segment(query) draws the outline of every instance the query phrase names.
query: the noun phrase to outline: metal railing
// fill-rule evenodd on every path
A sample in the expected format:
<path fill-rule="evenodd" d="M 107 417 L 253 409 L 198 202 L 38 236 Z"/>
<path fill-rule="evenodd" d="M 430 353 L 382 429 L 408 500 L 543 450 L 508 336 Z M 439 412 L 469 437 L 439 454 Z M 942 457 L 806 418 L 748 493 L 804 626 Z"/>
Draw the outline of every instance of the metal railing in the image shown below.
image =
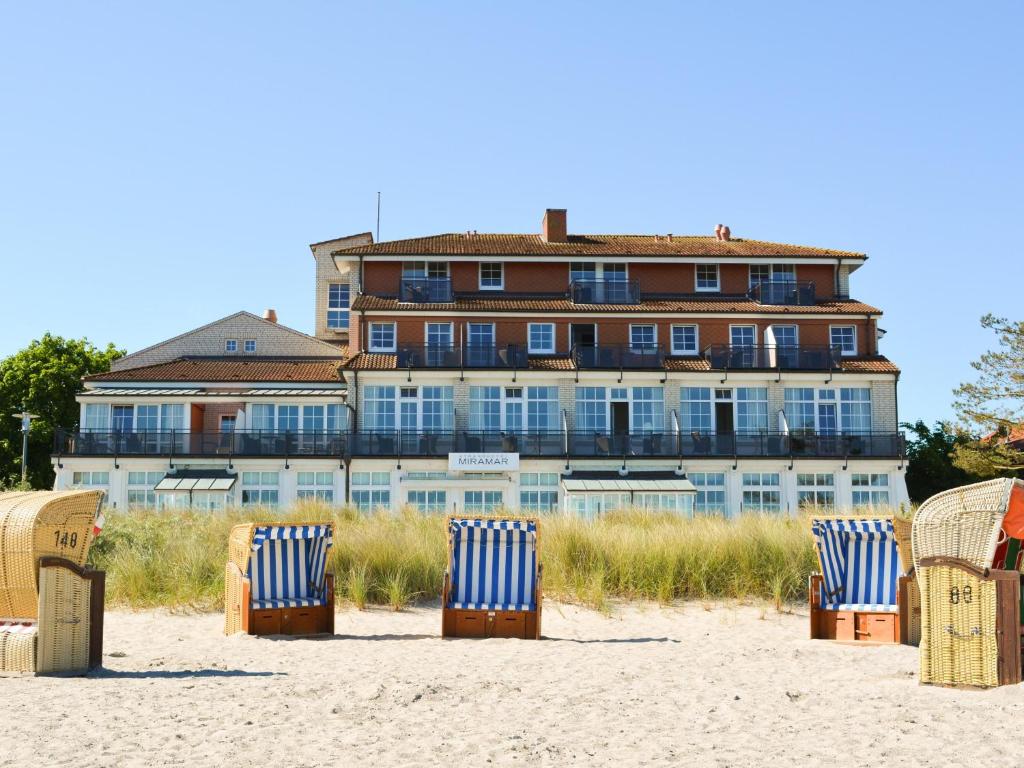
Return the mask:
<path fill-rule="evenodd" d="M 716 344 L 706 348 L 703 355 L 713 369 L 773 369 L 798 370 L 835 370 L 840 368 L 841 354 L 841 347 L 822 345 L 740 345 Z"/>
<path fill-rule="evenodd" d="M 594 346 L 574 345 L 571 351 L 572 358 L 577 368 L 582 369 L 658 369 L 664 366 L 664 349 L 659 346 L 598 345 Z"/>
<path fill-rule="evenodd" d="M 816 289 L 814 281 L 778 280 L 767 280 L 758 282 L 750 288 L 747 294 L 749 298 L 762 304 L 775 305 L 789 305 L 810 306 L 816 304 Z"/>
<path fill-rule="evenodd" d="M 450 278 L 408 278 L 404 277 L 400 279 L 399 290 L 399 301 L 411 303 L 447 303 L 453 301 L 452 282 Z"/>
<path fill-rule="evenodd" d="M 463 346 L 447 345 L 400 345 L 397 349 L 397 368 L 480 368 L 523 369 L 528 366 L 528 358 L 526 348 L 515 344 L 502 347 L 496 346 L 468 345 Z"/>
<path fill-rule="evenodd" d="M 59 456 L 165 457 L 188 456 L 229 457 L 443 457 L 452 452 L 487 453 L 517 453 L 524 457 L 557 457 L 740 458 L 744 457 L 813 458 L 894 458 L 905 456 L 905 440 L 902 433 L 827 434 L 800 432 L 715 433 L 701 432 L 647 432 L 614 434 L 606 431 L 484 431 L 480 430 L 337 432 L 247 431 L 227 433 L 149 432 L 71 432 L 57 430 L 53 452 Z"/>
<path fill-rule="evenodd" d="M 573 303 L 582 304 L 638 304 L 641 300 L 639 281 L 635 279 L 631 280 L 589 279 L 577 279 L 570 282 L 569 289 L 570 297 Z"/>

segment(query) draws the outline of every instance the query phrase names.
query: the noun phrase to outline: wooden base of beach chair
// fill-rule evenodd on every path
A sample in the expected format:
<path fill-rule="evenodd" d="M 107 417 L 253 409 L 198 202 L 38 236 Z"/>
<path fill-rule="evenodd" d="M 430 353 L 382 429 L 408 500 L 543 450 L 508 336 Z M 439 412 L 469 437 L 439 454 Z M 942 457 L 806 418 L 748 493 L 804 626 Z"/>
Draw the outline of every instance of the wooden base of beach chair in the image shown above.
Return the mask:
<path fill-rule="evenodd" d="M 540 610 L 532 611 L 495 611 L 454 609 L 442 608 L 442 637 L 477 638 L 501 638 L 540 639 Z"/>
<path fill-rule="evenodd" d="M 242 611 L 241 631 L 247 634 L 259 636 L 279 635 L 306 636 L 321 634 L 334 634 L 334 579 L 332 574 L 326 574 L 326 587 L 327 603 L 322 606 L 288 608 L 256 609 L 251 607 L 250 583 L 246 579 L 242 580 L 241 605 L 250 606 L 247 611 Z"/>
<path fill-rule="evenodd" d="M 819 602 L 821 574 L 812 574 L 809 585 L 810 639 L 817 639 L 876 644 L 892 644 L 901 642 L 900 614 L 892 612 L 841 611 L 823 609 Z"/>
<path fill-rule="evenodd" d="M 916 578 L 912 575 L 899 578 L 898 587 L 899 617 L 899 643 L 916 647 L 920 645 L 922 612 L 920 590 Z"/>

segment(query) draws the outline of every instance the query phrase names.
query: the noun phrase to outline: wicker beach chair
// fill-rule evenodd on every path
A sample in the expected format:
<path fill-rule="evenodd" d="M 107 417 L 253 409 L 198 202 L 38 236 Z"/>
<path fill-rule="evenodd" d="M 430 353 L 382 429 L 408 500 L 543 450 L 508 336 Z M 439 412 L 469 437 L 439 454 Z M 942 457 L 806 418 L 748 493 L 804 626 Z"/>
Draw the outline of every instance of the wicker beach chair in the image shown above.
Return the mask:
<path fill-rule="evenodd" d="M 1021 543 L 1024 538 L 1024 483 L 1018 480 L 998 479 L 949 490 L 931 497 L 916 511 L 912 530 L 914 563 L 922 600 L 922 630 L 920 648 L 921 682 L 956 687 L 990 687 L 1021 682 Z"/>
<path fill-rule="evenodd" d="M 98 490 L 20 492 L 0 494 L 0 672 L 47 674 L 84 674 L 102 663 L 102 647 L 105 574 L 85 567 L 103 492 Z"/>
<path fill-rule="evenodd" d="M 812 574 L 809 581 L 810 638 L 879 643 L 908 642 L 907 629 L 911 618 L 901 621 L 900 593 L 906 591 L 906 578 L 898 553 L 897 540 L 891 518 L 875 519 L 833 516 L 818 517 L 812 519 L 812 529 L 821 569 L 820 573 Z"/>
<path fill-rule="evenodd" d="M 539 561 L 539 527 L 536 519 L 509 519 L 482 517 L 448 517 L 448 563 L 442 597 L 442 637 L 508 637 L 539 640 L 541 632 L 542 567 Z"/>
<path fill-rule="evenodd" d="M 892 522 L 901 566 L 906 578 L 899 581 L 898 603 L 900 607 L 900 643 L 919 647 L 921 634 L 921 604 L 920 589 L 916 577 L 913 560 L 912 537 L 912 519 L 894 515 Z"/>
<path fill-rule="evenodd" d="M 331 524 L 243 524 L 232 528 L 229 540 L 229 558 L 225 573 L 225 635 L 240 632 L 255 635 L 310 635 L 334 632 L 334 576 L 326 571 L 328 552 L 332 545 L 333 529 Z"/>

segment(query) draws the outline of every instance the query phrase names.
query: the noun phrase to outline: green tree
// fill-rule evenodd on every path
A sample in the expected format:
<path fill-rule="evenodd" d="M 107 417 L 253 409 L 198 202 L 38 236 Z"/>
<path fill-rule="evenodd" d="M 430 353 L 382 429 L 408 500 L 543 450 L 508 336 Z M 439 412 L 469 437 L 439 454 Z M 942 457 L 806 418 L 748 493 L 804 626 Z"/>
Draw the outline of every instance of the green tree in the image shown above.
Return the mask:
<path fill-rule="evenodd" d="M 125 353 L 110 344 L 104 349 L 98 349 L 85 339 L 66 339 L 48 334 L 0 362 L 0 485 L 14 486 L 20 478 L 22 438 L 20 421 L 11 415 L 25 407 L 40 418 L 33 421 L 29 436 L 28 480 L 34 488 L 52 488 L 54 475 L 49 459 L 55 431 L 58 427 L 72 427 L 79 422 L 79 408 L 74 396 L 81 388 L 81 376 L 109 370 L 111 362 Z"/>
<path fill-rule="evenodd" d="M 982 326 L 993 331 L 997 335 L 998 346 L 996 350 L 986 352 L 970 365 L 979 373 L 975 382 L 962 383 L 954 392 L 956 409 L 962 420 L 982 437 L 957 446 L 954 460 L 957 466 L 982 477 L 1019 474 L 1024 468 L 1024 451 L 1016 450 L 1005 438 L 1024 427 L 1024 322 L 1014 322 L 989 314 L 981 319 Z"/>
<path fill-rule="evenodd" d="M 920 503 L 938 492 L 977 481 L 978 477 L 954 464 L 954 457 L 957 447 L 971 442 L 970 436 L 961 430 L 956 430 L 946 423 L 936 422 L 933 429 L 920 420 L 914 423 L 905 423 L 900 425 L 910 433 L 907 448 L 908 462 L 906 480 L 909 496 L 913 502 Z"/>

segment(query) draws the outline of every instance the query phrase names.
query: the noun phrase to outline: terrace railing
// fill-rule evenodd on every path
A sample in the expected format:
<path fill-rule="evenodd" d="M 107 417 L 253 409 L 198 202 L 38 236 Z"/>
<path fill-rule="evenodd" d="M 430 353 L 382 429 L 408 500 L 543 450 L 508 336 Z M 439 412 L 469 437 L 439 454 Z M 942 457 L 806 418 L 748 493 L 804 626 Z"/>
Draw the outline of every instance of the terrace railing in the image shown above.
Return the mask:
<path fill-rule="evenodd" d="M 408 278 L 404 277 L 400 279 L 399 290 L 399 301 L 411 303 L 448 303 L 453 301 L 452 283 L 450 278 Z"/>
<path fill-rule="evenodd" d="M 664 359 L 664 349 L 660 346 L 647 346 L 607 345 L 593 346 L 575 345 L 570 353 L 578 369 L 659 369 L 663 367 Z"/>
<path fill-rule="evenodd" d="M 569 290 L 570 297 L 573 303 L 582 304 L 619 304 L 630 305 L 640 303 L 641 299 L 639 280 L 577 279 L 570 282 Z"/>
<path fill-rule="evenodd" d="M 716 344 L 706 348 L 703 355 L 713 369 L 723 370 L 732 369 L 828 370 L 835 370 L 840 367 L 841 355 L 841 347 L 822 345 L 740 345 Z"/>
<path fill-rule="evenodd" d="M 802 281 L 770 280 L 757 282 L 748 292 L 748 297 L 762 304 L 771 305 L 790 305 L 808 306 L 816 304 L 816 289 L 814 281 Z"/>
<path fill-rule="evenodd" d="M 397 350 L 397 367 L 402 368 L 448 368 L 452 369 L 475 368 L 523 369 L 528 366 L 528 356 L 525 348 L 519 345 L 496 346 L 468 345 L 400 345 Z"/>

